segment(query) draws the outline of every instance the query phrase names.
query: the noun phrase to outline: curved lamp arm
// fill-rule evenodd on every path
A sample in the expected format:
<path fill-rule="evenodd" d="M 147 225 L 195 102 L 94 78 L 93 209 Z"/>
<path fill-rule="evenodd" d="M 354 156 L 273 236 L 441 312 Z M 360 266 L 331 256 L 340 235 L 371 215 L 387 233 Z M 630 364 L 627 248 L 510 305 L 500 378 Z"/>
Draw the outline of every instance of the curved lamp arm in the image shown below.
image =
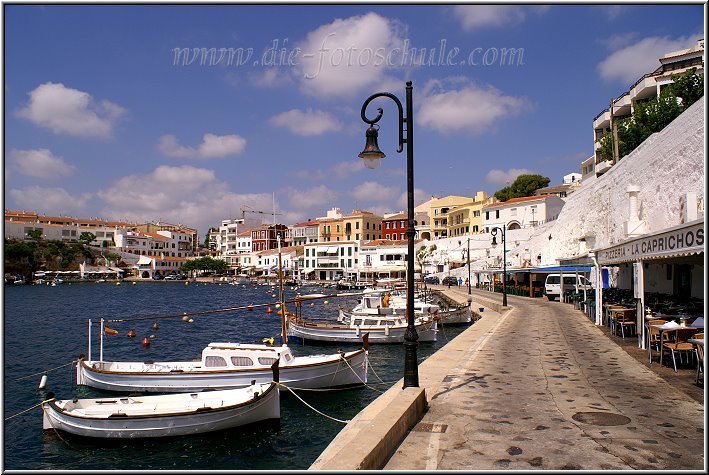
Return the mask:
<path fill-rule="evenodd" d="M 396 96 L 387 92 L 379 92 L 369 97 L 364 103 L 361 110 L 361 117 L 364 122 L 373 125 L 381 119 L 383 114 L 383 108 L 377 108 L 378 114 L 374 119 L 368 119 L 366 115 L 366 109 L 370 102 L 380 97 L 387 97 L 393 100 L 397 104 L 399 115 L 399 147 L 397 151 L 400 154 L 403 150 L 403 145 L 405 142 L 403 135 L 404 126 L 403 125 L 404 121 L 403 108 L 402 104 Z"/>

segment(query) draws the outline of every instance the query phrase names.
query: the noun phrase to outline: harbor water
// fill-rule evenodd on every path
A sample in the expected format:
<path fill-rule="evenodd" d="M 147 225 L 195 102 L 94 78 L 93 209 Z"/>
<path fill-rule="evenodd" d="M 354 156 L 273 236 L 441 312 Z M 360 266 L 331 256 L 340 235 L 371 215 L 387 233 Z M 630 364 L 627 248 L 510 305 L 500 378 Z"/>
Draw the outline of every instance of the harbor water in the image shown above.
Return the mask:
<path fill-rule="evenodd" d="M 281 321 L 275 310 L 270 314 L 263 308 L 191 316 L 192 323 L 183 321 L 182 314 L 255 304 L 274 303 L 278 300 L 275 286 L 174 282 L 115 283 L 111 282 L 46 285 L 5 285 L 3 294 L 4 392 L 4 470 L 299 470 L 308 468 L 345 425 L 315 412 L 287 391 L 281 391 L 281 418 L 279 423 L 266 423 L 200 435 L 153 439 L 125 440 L 96 440 L 43 430 L 41 408 L 35 407 L 51 391 L 60 399 L 106 396 L 110 393 L 76 385 L 72 361 L 88 351 L 88 319 L 93 321 L 91 357 L 99 359 L 99 325 L 101 318 L 111 320 L 150 317 L 143 320 L 108 324 L 119 332 L 117 336 L 104 336 L 104 359 L 127 361 L 185 361 L 199 358 L 204 347 L 211 342 L 261 343 L 264 338 L 273 337 L 280 344 Z M 301 398 L 315 409 L 335 419 L 349 420 L 403 376 L 404 349 L 402 344 L 372 345 L 369 350 L 370 368 L 368 387 L 332 392 L 299 392 Z M 338 306 L 351 309 L 358 297 L 333 297 L 302 304 L 305 318 L 336 319 Z M 422 361 L 468 326 L 445 326 L 438 332 L 438 342 L 419 342 L 418 357 Z M 356 349 L 359 345 L 321 345 L 308 343 L 290 345 L 296 355 L 317 354 Z M 285 287 L 286 299 L 295 297 L 296 293 L 336 293 L 335 289 L 306 286 L 297 289 Z M 45 389 L 38 389 L 43 372 L 49 369 Z M 127 337 L 128 330 L 135 330 L 136 337 Z M 148 338 L 150 346 L 142 345 L 144 338 Z"/>

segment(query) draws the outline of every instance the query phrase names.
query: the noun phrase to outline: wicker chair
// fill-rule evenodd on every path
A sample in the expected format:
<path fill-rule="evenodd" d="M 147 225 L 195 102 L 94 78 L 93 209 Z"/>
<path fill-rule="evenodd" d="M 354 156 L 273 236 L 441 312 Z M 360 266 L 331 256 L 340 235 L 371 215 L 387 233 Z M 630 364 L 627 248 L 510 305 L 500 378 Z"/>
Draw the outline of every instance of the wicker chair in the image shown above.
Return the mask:
<path fill-rule="evenodd" d="M 658 319 L 656 320 L 652 320 L 648 326 L 648 342 L 649 346 L 656 349 L 658 353 L 661 351 L 660 344 L 660 331 L 653 327 L 652 325 L 661 325 L 667 323 L 667 320 Z M 652 360 L 649 361 L 652 363 Z"/>
<path fill-rule="evenodd" d="M 697 375 L 696 384 L 703 384 L 703 351 L 704 347 L 701 345 L 696 345 L 695 350 L 695 354 L 697 358 L 697 365 L 698 363 L 697 371 Z M 698 339 L 704 339 L 704 333 L 697 333 L 692 337 Z"/>
<path fill-rule="evenodd" d="M 693 344 L 688 342 L 687 340 L 695 335 L 695 330 L 680 328 L 675 331 L 675 341 L 663 343 L 663 351 L 667 350 L 671 351 L 673 364 L 675 372 L 677 372 L 677 366 L 675 352 L 678 352 L 681 358 L 682 353 L 686 353 L 688 356 L 694 354 L 695 348 Z"/>

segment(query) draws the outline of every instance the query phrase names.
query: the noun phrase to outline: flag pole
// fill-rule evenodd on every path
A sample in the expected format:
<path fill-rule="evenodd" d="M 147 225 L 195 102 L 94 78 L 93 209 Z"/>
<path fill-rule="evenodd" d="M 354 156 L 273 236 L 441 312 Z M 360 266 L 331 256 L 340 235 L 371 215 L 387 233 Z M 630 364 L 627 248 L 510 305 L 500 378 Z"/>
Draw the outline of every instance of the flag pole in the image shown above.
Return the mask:
<path fill-rule="evenodd" d="M 105 319 L 101 318 L 100 333 L 100 350 L 99 361 L 103 362 L 103 346 L 104 326 L 104 320 Z"/>
<path fill-rule="evenodd" d="M 88 360 L 90 361 L 92 360 L 91 355 L 91 340 L 92 324 L 92 320 L 88 318 Z"/>

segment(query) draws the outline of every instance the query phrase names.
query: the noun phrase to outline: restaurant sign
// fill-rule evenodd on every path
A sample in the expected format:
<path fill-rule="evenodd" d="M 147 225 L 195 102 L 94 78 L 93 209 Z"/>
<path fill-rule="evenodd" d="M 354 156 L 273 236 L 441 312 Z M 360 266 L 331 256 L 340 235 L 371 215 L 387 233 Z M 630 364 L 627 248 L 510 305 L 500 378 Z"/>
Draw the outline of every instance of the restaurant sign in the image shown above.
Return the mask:
<path fill-rule="evenodd" d="M 703 220 L 674 228 L 663 232 L 642 237 L 598 251 L 598 261 L 600 265 L 639 260 L 690 254 L 704 251 L 704 225 Z"/>

